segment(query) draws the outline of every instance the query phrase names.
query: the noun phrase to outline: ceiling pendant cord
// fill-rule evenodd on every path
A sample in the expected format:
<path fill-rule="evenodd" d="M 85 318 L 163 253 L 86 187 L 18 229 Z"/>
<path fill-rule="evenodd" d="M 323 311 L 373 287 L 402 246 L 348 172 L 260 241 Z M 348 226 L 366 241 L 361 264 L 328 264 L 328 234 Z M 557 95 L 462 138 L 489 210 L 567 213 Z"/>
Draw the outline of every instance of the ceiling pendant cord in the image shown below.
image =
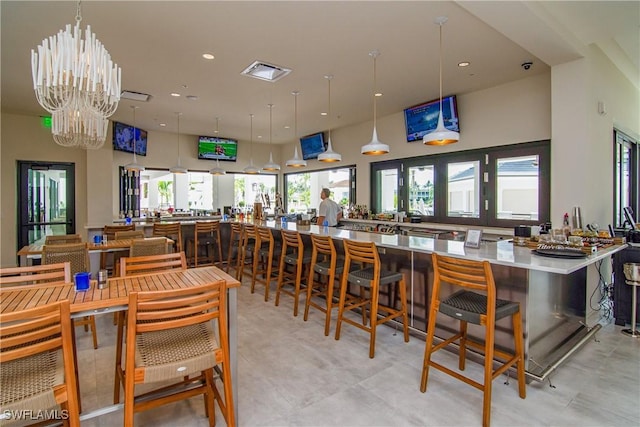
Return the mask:
<path fill-rule="evenodd" d="M 329 120 L 328 139 L 327 149 L 322 153 L 318 155 L 318 160 L 322 162 L 332 163 L 333 162 L 338 162 L 342 160 L 342 156 L 338 153 L 333 150 L 331 138 L 331 80 L 333 79 L 333 75 L 324 75 L 325 79 L 327 79 L 328 83 L 328 116 Z"/>
<path fill-rule="evenodd" d="M 294 97 L 294 157 L 286 162 L 286 166 L 291 167 L 298 168 L 307 166 L 307 161 L 300 158 L 298 152 L 297 143 L 298 145 L 297 134 L 298 136 L 297 127 L 297 104 L 298 96 L 300 92 L 298 91 L 293 91 L 292 94 Z"/>
<path fill-rule="evenodd" d="M 131 106 L 133 113 L 133 162 L 124 166 L 126 170 L 132 172 L 140 172 L 145 170 L 145 167 L 137 163 L 136 153 L 137 149 L 136 138 L 137 131 L 136 124 L 136 110 L 140 107 L 136 106 Z"/>
<path fill-rule="evenodd" d="M 216 153 L 216 167 L 210 170 L 209 173 L 213 175 L 218 176 L 226 175 L 226 171 L 220 167 L 218 155 Z M 216 117 L 216 128 L 215 132 L 217 141 L 218 144 L 219 142 L 219 117 Z"/>
<path fill-rule="evenodd" d="M 185 174 L 189 171 L 187 169 L 181 166 L 180 145 L 180 116 L 183 114 L 180 112 L 176 112 L 177 118 L 177 138 L 178 150 L 177 165 L 171 168 L 170 172 L 174 174 Z"/>
<path fill-rule="evenodd" d="M 439 104 L 439 112 L 437 126 L 435 130 L 427 134 L 423 138 L 423 143 L 426 145 L 446 145 L 458 142 L 459 140 L 459 133 L 448 129 L 444 125 L 443 111 L 442 107 L 443 103 L 442 94 L 442 37 L 442 27 L 448 20 L 447 16 L 436 17 L 435 24 L 439 25 L 439 75 L 439 89 L 440 93 Z"/>
<path fill-rule="evenodd" d="M 377 49 L 368 54 L 373 58 L 373 109 L 374 113 L 373 124 L 373 132 L 371 141 L 367 144 L 361 147 L 361 154 L 368 155 L 381 155 L 389 153 L 390 149 L 388 145 L 379 141 L 377 133 L 377 97 L 382 94 L 377 93 L 377 57 L 381 54 Z"/>
<path fill-rule="evenodd" d="M 253 153 L 253 122 L 254 114 L 249 114 L 250 116 L 250 164 L 246 167 L 243 169 L 244 173 L 251 174 L 259 174 L 260 170 L 253 164 L 253 157 L 252 159 Z"/>
<path fill-rule="evenodd" d="M 269 113 L 270 117 L 269 122 L 269 141 L 270 151 L 269 162 L 263 166 L 263 171 L 276 172 L 280 170 L 280 165 L 273 161 L 272 152 L 272 114 L 273 104 L 268 104 L 269 108 Z"/>

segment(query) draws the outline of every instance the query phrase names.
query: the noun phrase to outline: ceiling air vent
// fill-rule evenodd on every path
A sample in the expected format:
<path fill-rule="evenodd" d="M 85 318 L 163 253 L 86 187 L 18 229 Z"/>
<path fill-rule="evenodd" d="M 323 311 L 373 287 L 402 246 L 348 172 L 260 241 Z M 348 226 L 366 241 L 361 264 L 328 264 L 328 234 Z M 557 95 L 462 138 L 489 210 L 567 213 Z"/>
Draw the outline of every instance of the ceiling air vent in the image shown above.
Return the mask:
<path fill-rule="evenodd" d="M 125 90 L 121 92 L 121 98 L 124 99 L 139 101 L 143 102 L 147 102 L 151 99 L 151 95 L 142 93 Z"/>
<path fill-rule="evenodd" d="M 286 68 L 264 62 L 260 61 L 255 61 L 241 72 L 241 74 L 247 76 L 270 82 L 274 82 L 282 78 L 291 72 L 291 69 Z"/>

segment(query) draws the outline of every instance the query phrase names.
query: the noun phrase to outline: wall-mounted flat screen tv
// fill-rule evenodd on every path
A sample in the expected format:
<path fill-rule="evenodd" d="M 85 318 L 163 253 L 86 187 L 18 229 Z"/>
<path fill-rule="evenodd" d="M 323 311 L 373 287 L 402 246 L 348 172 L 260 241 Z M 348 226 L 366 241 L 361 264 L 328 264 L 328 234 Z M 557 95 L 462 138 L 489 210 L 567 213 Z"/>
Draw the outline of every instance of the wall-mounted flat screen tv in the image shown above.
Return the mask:
<path fill-rule="evenodd" d="M 326 150 L 326 146 L 324 136 L 322 132 L 317 133 L 300 138 L 301 149 L 303 158 L 304 160 L 315 159 L 322 153 Z"/>
<path fill-rule="evenodd" d="M 407 138 L 407 142 L 421 141 L 426 134 L 436 129 L 438 121 L 438 117 L 440 109 L 440 101 L 437 99 L 432 101 L 411 107 L 404 110 L 405 121 Z M 456 95 L 445 97 L 442 101 L 443 120 L 446 128 L 453 131 L 459 132 L 459 121 L 457 108 Z"/>
<path fill-rule="evenodd" d="M 113 124 L 113 149 L 115 150 L 133 153 L 134 151 L 134 131 L 135 133 L 135 151 L 137 155 L 146 156 L 147 148 L 147 132 L 137 127 L 135 128 L 132 126 L 122 123 L 114 121 Z"/>
<path fill-rule="evenodd" d="M 230 139 L 226 138 L 205 136 L 200 136 L 198 142 L 198 159 L 228 161 L 237 161 L 237 140 Z"/>

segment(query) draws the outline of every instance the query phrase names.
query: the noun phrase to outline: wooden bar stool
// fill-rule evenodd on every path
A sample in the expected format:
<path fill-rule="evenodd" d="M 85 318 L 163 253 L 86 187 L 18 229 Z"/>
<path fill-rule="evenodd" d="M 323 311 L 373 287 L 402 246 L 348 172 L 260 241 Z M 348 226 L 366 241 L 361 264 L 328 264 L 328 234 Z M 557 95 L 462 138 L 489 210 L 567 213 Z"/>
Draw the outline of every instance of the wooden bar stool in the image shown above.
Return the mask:
<path fill-rule="evenodd" d="M 308 321 L 309 308 L 313 307 L 326 314 L 325 319 L 325 327 L 324 331 L 325 337 L 329 335 L 331 315 L 332 308 L 337 307 L 333 304 L 334 292 L 335 289 L 339 290 L 341 276 L 344 268 L 344 258 L 338 258 L 334 243 L 330 236 L 311 234 L 312 248 L 312 253 L 307 284 L 307 294 L 305 307 L 304 320 Z M 313 301 L 312 297 L 321 297 L 325 299 L 325 303 L 321 304 Z M 334 288 L 334 282 L 338 279 L 338 287 Z M 316 273 L 320 280 L 315 281 Z"/>
<path fill-rule="evenodd" d="M 215 248 L 217 245 L 218 259 L 218 264 L 222 266 L 222 254 L 219 221 L 197 221 L 195 225 L 194 234 L 193 238 L 187 239 L 187 258 L 193 261 L 193 265 L 197 268 L 199 261 L 199 252 L 202 247 L 204 250 L 206 263 L 212 265 L 215 263 Z"/>
<path fill-rule="evenodd" d="M 243 230 L 242 228 L 242 224 L 238 222 L 233 222 L 229 224 L 231 228 L 226 270 L 227 274 L 232 265 L 236 272 L 236 279 L 238 275 L 238 265 L 240 258 L 240 250 L 242 239 Z"/>
<path fill-rule="evenodd" d="M 426 392 L 429 368 L 433 367 L 483 391 L 483 426 L 489 426 L 490 422 L 492 380 L 514 365 L 517 365 L 519 397 L 526 398 L 524 363 L 524 350 L 521 315 L 519 303 L 497 299 L 494 279 L 489 261 L 473 261 L 442 256 L 433 252 L 432 257 L 434 276 L 434 284 L 428 319 L 427 335 L 421 382 L 421 391 Z M 466 351 L 467 345 L 484 351 L 484 382 L 479 383 L 453 370 L 431 360 L 431 355 L 435 352 L 459 340 L 459 371 L 465 370 Z M 508 316 L 512 317 L 515 348 L 514 354 L 494 348 L 495 321 Z M 460 320 L 460 328 L 458 333 L 438 344 L 432 345 L 438 312 Z M 468 322 L 485 327 L 485 344 L 470 340 L 467 335 L 467 326 Z M 443 281 L 447 286 L 464 288 L 441 300 L 440 293 Z M 494 355 L 506 361 L 493 371 Z"/>
<path fill-rule="evenodd" d="M 273 272 L 274 258 L 278 259 L 279 255 L 276 249 L 276 245 L 275 240 L 270 228 L 260 226 L 256 228 L 256 234 L 257 238 L 255 246 L 253 270 L 251 289 L 251 293 L 255 293 L 255 284 L 258 283 L 265 285 L 265 301 L 268 301 L 271 281 L 278 279 L 277 272 Z"/>
<path fill-rule="evenodd" d="M 301 280 L 303 274 L 303 270 L 309 266 L 311 261 L 311 251 L 305 252 L 304 245 L 300 234 L 296 231 L 283 230 L 281 230 L 282 240 L 282 247 L 279 266 L 279 271 L 278 282 L 276 292 L 275 306 L 279 306 L 280 294 L 283 293 L 294 297 L 294 305 L 293 314 L 297 317 L 300 294 L 302 285 Z M 293 289 L 283 288 L 289 285 Z M 307 277 L 306 270 L 304 276 Z M 290 272 L 288 268 L 292 269 Z"/>
<path fill-rule="evenodd" d="M 241 281 L 245 272 L 246 272 L 253 277 L 254 253 L 257 237 L 256 227 L 252 224 L 244 224 L 243 227 L 241 244 L 238 262 L 237 279 Z"/>
<path fill-rule="evenodd" d="M 339 341 L 342 322 L 345 322 L 370 333 L 370 344 L 369 357 L 374 358 L 376 333 L 377 326 L 399 317 L 403 318 L 404 342 L 409 342 L 407 306 L 406 301 L 406 282 L 402 273 L 388 271 L 381 268 L 377 247 L 374 242 L 361 242 L 349 240 L 344 240 L 345 255 L 344 274 L 342 275 L 339 307 L 335 339 Z M 379 291 L 381 286 L 391 285 L 396 282 L 400 292 L 400 309 L 379 304 Z M 350 283 L 369 291 L 369 297 L 359 296 L 347 301 L 347 288 Z M 362 318 L 362 324 L 344 316 L 345 312 L 355 309 L 361 310 Z M 352 270 L 351 266 L 354 262 L 363 265 L 360 269 Z M 385 316 L 378 320 L 379 311 L 385 312 Z M 369 322 L 367 322 L 367 305 L 369 309 Z"/>

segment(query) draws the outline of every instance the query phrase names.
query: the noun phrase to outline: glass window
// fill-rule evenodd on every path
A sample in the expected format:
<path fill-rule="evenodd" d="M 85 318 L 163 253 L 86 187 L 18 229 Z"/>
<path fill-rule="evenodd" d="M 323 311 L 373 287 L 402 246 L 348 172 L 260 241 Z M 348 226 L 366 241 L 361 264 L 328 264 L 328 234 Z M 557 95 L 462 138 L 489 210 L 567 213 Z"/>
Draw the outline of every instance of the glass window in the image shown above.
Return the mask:
<path fill-rule="evenodd" d="M 398 168 L 393 168 L 391 169 L 384 169 L 376 171 L 375 180 L 375 184 L 379 190 L 375 196 L 377 199 L 375 203 L 376 208 L 376 212 L 380 213 L 389 212 L 398 212 L 399 177 Z"/>
<path fill-rule="evenodd" d="M 640 187 L 639 183 L 640 179 L 640 152 L 638 142 L 621 132 L 615 131 L 615 138 L 615 200 L 614 212 L 615 220 L 616 227 L 622 227 L 625 220 L 622 209 L 625 207 L 631 207 L 634 212 L 638 212 L 640 205 Z"/>
<path fill-rule="evenodd" d="M 265 210 L 269 213 L 273 213 L 276 206 L 276 175 L 246 174 L 234 174 L 234 206 L 239 208 L 244 211 L 252 211 L 254 203 L 262 203 Z"/>
<path fill-rule="evenodd" d="M 447 215 L 451 217 L 480 218 L 480 161 L 472 161 L 470 162 L 448 163 L 447 168 Z"/>
<path fill-rule="evenodd" d="M 351 182 L 353 173 L 352 168 L 338 168 L 325 170 L 306 172 L 285 174 L 285 179 L 286 199 L 285 204 L 288 213 L 315 213 L 321 201 L 320 197 L 320 193 L 323 188 L 328 188 L 331 192 L 333 200 L 344 208 L 348 207 L 351 202 Z"/>
<path fill-rule="evenodd" d="M 504 158 L 498 158 L 496 162 L 496 218 L 503 219 L 539 220 L 539 214 L 538 198 L 539 192 L 539 155 Z"/>
<path fill-rule="evenodd" d="M 408 167 L 409 185 L 409 211 L 425 216 L 434 216 L 435 190 L 435 166 L 432 165 L 428 166 Z"/>

